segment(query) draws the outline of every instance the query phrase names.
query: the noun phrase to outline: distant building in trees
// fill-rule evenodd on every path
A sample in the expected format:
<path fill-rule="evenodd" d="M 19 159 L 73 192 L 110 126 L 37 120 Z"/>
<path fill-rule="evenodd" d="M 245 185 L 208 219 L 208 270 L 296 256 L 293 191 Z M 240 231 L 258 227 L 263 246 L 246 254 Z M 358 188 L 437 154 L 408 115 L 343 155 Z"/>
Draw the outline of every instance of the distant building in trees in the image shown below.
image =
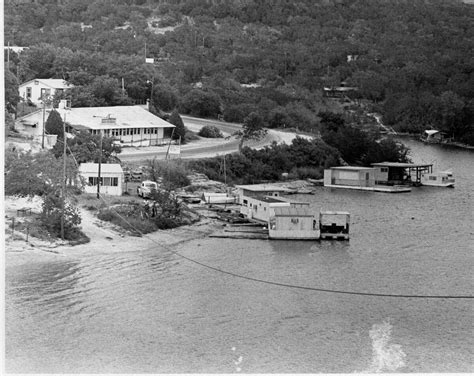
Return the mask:
<path fill-rule="evenodd" d="M 359 89 L 358 87 L 348 86 L 347 82 L 343 81 L 344 82 L 341 82 L 340 86 L 328 87 L 324 87 L 323 89 L 323 93 L 325 97 L 334 98 L 342 98 L 351 93 L 358 91 Z"/>

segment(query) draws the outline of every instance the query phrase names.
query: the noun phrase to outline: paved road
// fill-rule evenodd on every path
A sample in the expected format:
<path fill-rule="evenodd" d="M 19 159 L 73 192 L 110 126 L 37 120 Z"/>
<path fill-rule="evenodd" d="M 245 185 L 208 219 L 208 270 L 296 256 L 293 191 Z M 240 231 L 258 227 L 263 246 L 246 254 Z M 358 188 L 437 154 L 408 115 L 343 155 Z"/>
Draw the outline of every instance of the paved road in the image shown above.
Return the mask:
<path fill-rule="evenodd" d="M 211 126 L 215 126 L 221 130 L 225 137 L 220 139 L 206 139 L 194 141 L 189 144 L 181 146 L 181 158 L 202 158 L 231 153 L 238 151 L 239 140 L 231 135 L 243 126 L 240 124 L 223 122 L 223 121 L 203 119 L 186 116 L 182 116 L 182 120 L 187 128 L 196 133 L 203 127 L 207 125 Z M 168 146 L 161 146 L 157 147 L 135 148 L 128 148 L 123 150 L 119 157 L 123 161 L 137 161 L 155 158 L 160 159 L 164 159 L 168 150 Z M 244 144 L 254 148 L 260 148 L 270 144 L 275 141 L 280 142 L 287 141 L 295 136 L 277 131 L 269 130 L 268 134 L 262 140 L 256 141 L 249 141 Z"/>

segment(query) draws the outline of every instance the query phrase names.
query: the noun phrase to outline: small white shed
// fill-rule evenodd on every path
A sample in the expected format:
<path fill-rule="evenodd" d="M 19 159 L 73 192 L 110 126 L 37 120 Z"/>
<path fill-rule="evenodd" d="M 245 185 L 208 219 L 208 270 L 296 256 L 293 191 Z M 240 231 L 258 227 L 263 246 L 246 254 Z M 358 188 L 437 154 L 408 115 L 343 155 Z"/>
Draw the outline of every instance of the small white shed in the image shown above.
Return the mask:
<path fill-rule="evenodd" d="M 123 192 L 122 188 L 124 179 L 124 176 L 122 168 L 119 164 L 111 164 L 101 163 L 101 176 L 100 193 L 104 194 L 120 196 Z M 99 164 L 95 163 L 82 163 L 79 167 L 79 173 L 84 180 L 84 189 L 86 193 L 97 193 L 97 184 L 98 180 Z"/>

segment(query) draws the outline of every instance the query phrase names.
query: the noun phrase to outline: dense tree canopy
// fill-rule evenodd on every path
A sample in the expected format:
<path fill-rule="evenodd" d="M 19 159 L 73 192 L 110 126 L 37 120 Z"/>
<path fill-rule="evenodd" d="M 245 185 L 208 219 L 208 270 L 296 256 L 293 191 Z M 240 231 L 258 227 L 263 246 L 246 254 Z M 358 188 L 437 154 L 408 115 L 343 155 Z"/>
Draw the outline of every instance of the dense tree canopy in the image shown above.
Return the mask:
<path fill-rule="evenodd" d="M 370 103 L 373 109 L 383 114 L 383 122 L 401 131 L 417 132 L 435 126 L 458 140 L 473 132 L 474 116 L 471 103 L 474 96 L 474 75 L 472 55 L 474 48 L 474 7 L 455 0 L 376 0 L 320 0 L 276 1 L 270 6 L 264 1 L 207 0 L 153 1 L 134 0 L 102 1 L 63 1 L 41 0 L 29 5 L 7 0 L 5 7 L 5 41 L 30 48 L 10 60 L 10 71 L 17 73 L 20 83 L 33 78 L 64 78 L 80 88 L 73 91 L 72 106 L 117 105 L 127 103 L 143 103 L 151 95 L 157 111 L 170 111 L 177 106 L 184 112 L 198 116 L 213 117 L 223 114 L 225 119 L 240 122 L 252 112 L 258 112 L 266 126 L 296 128 L 314 132 L 318 130 L 317 112 L 331 108 L 331 102 L 322 97 L 323 88 L 345 84 L 358 87 L 353 99 Z M 152 94 L 147 81 L 155 81 L 156 87 Z M 156 59 L 154 64 L 145 64 L 145 57 Z M 125 92 L 120 89 L 123 81 Z"/>

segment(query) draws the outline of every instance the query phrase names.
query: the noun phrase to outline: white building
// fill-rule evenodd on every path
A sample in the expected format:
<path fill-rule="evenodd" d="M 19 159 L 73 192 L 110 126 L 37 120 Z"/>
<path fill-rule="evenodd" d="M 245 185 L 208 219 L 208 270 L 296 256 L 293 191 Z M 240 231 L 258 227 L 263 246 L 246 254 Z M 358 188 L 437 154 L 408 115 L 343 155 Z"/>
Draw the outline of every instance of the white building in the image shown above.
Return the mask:
<path fill-rule="evenodd" d="M 113 137 L 120 141 L 122 145 L 135 146 L 146 146 L 159 145 L 168 143 L 172 135 L 172 131 L 175 126 L 156 116 L 140 106 L 83 107 L 79 108 L 66 108 L 65 101 L 61 101 L 59 108 L 55 109 L 66 123 L 68 132 L 81 130 L 85 130 L 93 134 L 102 134 L 108 137 Z M 41 109 L 16 120 L 15 128 L 20 132 L 34 137 L 39 140 L 42 138 L 43 130 L 43 122 L 46 123 L 49 115 L 52 110 L 48 109 L 44 111 Z"/>
<path fill-rule="evenodd" d="M 19 85 L 19 95 L 24 102 L 30 101 L 34 104 L 38 106 L 42 106 L 42 100 L 43 96 L 52 97 L 57 93 L 62 92 L 67 89 L 74 87 L 62 79 L 34 79 Z"/>
<path fill-rule="evenodd" d="M 320 238 L 320 231 L 317 225 L 317 219 L 315 214 L 308 206 L 298 207 L 291 206 L 293 207 L 278 207 L 273 209 L 273 214 L 270 218 L 269 223 L 269 239 L 302 240 L 315 240 Z"/>
<path fill-rule="evenodd" d="M 120 196 L 123 192 L 122 188 L 124 180 L 124 175 L 120 164 L 101 164 L 101 177 L 100 194 L 103 194 Z M 97 193 L 97 188 L 99 164 L 95 163 L 82 163 L 79 167 L 79 173 L 82 178 L 85 192 L 88 193 Z"/>

